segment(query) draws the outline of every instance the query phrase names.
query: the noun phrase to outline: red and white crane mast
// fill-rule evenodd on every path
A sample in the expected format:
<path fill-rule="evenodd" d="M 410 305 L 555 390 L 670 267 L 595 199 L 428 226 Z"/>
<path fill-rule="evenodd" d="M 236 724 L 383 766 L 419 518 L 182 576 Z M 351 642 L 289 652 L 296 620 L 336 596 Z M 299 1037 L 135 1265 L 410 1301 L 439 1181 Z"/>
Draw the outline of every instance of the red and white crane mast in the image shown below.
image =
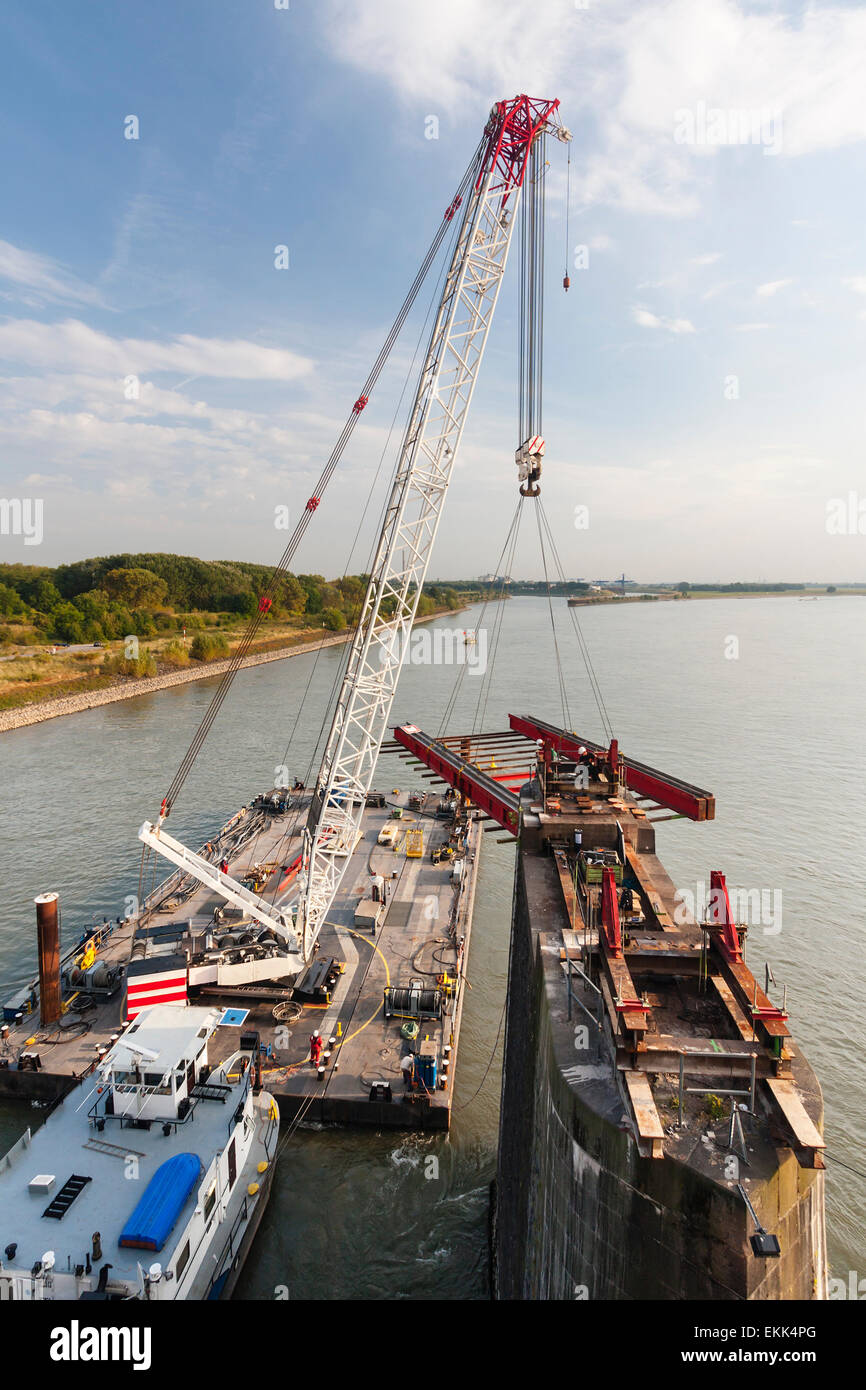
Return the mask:
<path fill-rule="evenodd" d="M 521 96 L 494 106 L 485 131 L 477 175 L 463 209 L 463 218 L 401 449 L 384 524 L 317 783 L 304 838 L 304 867 L 299 904 L 298 932 L 308 958 L 354 848 L 425 576 L 503 277 L 532 143 L 549 125 L 559 103 Z"/>
<path fill-rule="evenodd" d="M 544 179 L 534 153 L 541 135 L 550 130 L 563 142 L 572 138 L 555 117 L 560 102 L 521 96 L 496 103 L 490 114 L 476 160 L 446 214 L 446 223 L 463 214 L 402 444 L 373 565 L 326 746 L 305 831 L 297 915 L 262 898 L 168 835 L 163 824 L 235 673 L 226 676 L 164 800 L 158 822 L 141 826 L 139 839 L 277 934 L 289 954 L 278 974 L 293 975 L 310 956 L 358 838 L 362 814 L 390 714 L 392 703 L 501 285 L 527 170 Z M 530 409 L 525 420 L 529 435 L 517 453 L 526 492 L 535 493 L 544 441 L 534 437 L 535 414 Z M 355 419 L 367 403 L 367 393 L 360 396 L 306 512 L 313 515 Z M 520 313 L 532 336 L 542 261 L 533 260 L 532 288 Z M 373 383 L 423 277 L 420 271 L 369 379 Z M 540 376 L 540 358 L 530 353 L 525 374 L 530 385 Z M 542 228 L 536 210 L 523 235 L 540 242 Z M 430 265 L 430 251 L 421 272 Z"/>

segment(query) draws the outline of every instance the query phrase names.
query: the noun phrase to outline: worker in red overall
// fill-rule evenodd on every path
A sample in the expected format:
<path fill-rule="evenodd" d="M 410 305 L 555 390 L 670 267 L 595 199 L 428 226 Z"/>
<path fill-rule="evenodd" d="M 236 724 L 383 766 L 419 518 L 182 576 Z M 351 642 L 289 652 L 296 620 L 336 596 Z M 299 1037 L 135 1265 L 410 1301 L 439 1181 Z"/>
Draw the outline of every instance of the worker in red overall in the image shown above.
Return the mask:
<path fill-rule="evenodd" d="M 313 1066 L 318 1067 L 321 1058 L 322 1048 L 322 1039 L 317 1029 L 310 1037 L 310 1059 Z"/>

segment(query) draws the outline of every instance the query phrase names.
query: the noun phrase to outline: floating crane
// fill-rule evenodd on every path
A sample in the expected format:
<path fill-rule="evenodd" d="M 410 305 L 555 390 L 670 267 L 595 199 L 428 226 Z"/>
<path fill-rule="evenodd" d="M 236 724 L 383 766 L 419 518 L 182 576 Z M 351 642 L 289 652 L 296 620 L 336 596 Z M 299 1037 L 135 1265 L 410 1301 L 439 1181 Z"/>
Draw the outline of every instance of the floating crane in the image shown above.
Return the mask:
<path fill-rule="evenodd" d="M 521 495 L 538 496 L 544 442 L 540 432 L 543 245 L 544 139 L 548 132 L 564 143 L 572 138 L 557 117 L 559 102 L 521 95 L 493 106 L 481 141 L 361 395 L 355 400 L 344 430 L 269 587 L 162 804 L 158 821 L 141 825 L 139 839 L 275 934 L 286 954 L 268 963 L 271 977 L 295 975 L 309 960 L 358 838 L 362 814 L 374 772 L 495 309 L 525 183 L 531 194 L 524 198 L 520 310 L 520 437 L 516 454 Z M 275 906 L 169 835 L 163 825 L 260 622 L 271 606 L 276 585 L 320 499 L 449 224 L 462 217 L 393 479 L 375 557 L 305 827 L 296 910 Z"/>

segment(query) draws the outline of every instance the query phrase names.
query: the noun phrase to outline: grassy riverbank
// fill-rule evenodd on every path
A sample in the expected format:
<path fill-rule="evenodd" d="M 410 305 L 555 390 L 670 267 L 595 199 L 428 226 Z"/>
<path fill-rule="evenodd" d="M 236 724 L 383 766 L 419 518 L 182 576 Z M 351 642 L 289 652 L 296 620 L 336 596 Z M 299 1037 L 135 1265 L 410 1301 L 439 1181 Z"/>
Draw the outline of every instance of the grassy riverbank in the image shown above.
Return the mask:
<path fill-rule="evenodd" d="M 243 635 L 239 629 L 228 643 L 226 653 L 208 659 L 162 660 L 161 652 L 178 639 L 169 639 L 151 644 L 147 669 L 142 673 L 113 669 L 119 661 L 121 667 L 137 665 L 124 659 L 124 643 L 113 643 L 107 651 L 43 654 L 27 658 L 14 658 L 0 668 L 0 731 L 39 721 L 30 717 L 30 711 L 38 711 L 41 717 L 53 717 L 58 713 L 70 713 L 93 706 L 221 674 L 227 669 Z M 274 628 L 267 638 L 251 645 L 242 665 L 249 666 L 299 655 L 322 646 L 338 645 L 350 640 L 354 632 L 330 633 L 324 628 L 280 631 Z M 23 679 L 18 670 L 6 677 L 5 670 L 19 666 L 36 668 L 40 673 L 39 684 Z M 462 609 L 439 608 L 416 621 L 425 622 Z M 15 711 L 26 712 L 28 718 L 14 719 Z"/>
<path fill-rule="evenodd" d="M 214 562 L 167 554 L 120 554 L 57 566 L 0 565 L 0 711 L 105 692 L 134 682 L 162 680 L 188 673 L 186 679 L 200 678 L 219 668 L 235 654 L 253 617 L 258 615 L 258 630 L 248 654 L 255 658 L 274 652 L 286 655 L 327 638 L 340 641 L 356 627 L 368 581 L 365 573 L 329 581 L 319 575 L 276 574 L 272 567 L 237 561 Z M 456 611 L 477 595 L 431 584 L 419 598 L 418 619 Z"/>

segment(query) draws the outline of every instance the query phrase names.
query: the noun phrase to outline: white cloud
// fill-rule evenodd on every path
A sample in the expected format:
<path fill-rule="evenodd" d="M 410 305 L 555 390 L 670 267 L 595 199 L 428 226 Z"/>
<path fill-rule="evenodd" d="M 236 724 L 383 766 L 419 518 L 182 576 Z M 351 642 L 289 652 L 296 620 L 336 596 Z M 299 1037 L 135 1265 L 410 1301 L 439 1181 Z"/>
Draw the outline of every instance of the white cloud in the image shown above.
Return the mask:
<path fill-rule="evenodd" d="M 693 324 L 687 319 L 679 318 L 671 319 L 658 316 L 640 306 L 635 306 L 632 311 L 632 317 L 634 322 L 641 326 L 651 328 L 662 328 L 673 334 L 693 333 L 696 331 Z"/>
<path fill-rule="evenodd" d="M 861 275 L 852 277 L 843 280 L 843 283 L 856 293 L 861 295 L 866 294 L 866 275 Z"/>
<path fill-rule="evenodd" d="M 866 105 L 862 98 L 862 54 L 866 45 L 866 10 L 834 4 L 786 16 L 775 4 L 757 10 L 735 0 L 675 0 L 639 7 L 630 0 L 609 0 L 579 10 L 563 5 L 537 5 L 529 22 L 525 0 L 441 0 L 435 5 L 407 5 L 404 0 L 377 0 L 376 5 L 358 5 L 355 0 L 331 0 L 323 6 L 323 37 L 340 60 L 390 85 L 405 106 L 458 119 L 476 116 L 482 104 L 518 91 L 562 98 L 562 119 L 574 130 L 585 115 L 595 140 L 581 149 L 575 172 L 577 198 L 585 203 L 605 202 L 643 213 L 679 216 L 694 214 L 720 148 L 709 144 L 678 145 L 674 142 L 675 112 L 706 106 L 733 113 L 762 113 L 773 126 L 773 147 L 782 158 L 835 148 L 866 139 Z"/>
<path fill-rule="evenodd" d="M 242 339 L 229 340 L 180 335 L 169 341 L 115 338 L 91 328 L 79 320 L 67 320 L 58 324 L 45 324 L 32 320 L 17 319 L 0 323 L 0 357 L 37 368 L 62 368 L 123 376 L 148 372 L 177 372 L 186 377 L 232 378 L 240 380 L 292 380 L 305 375 L 312 370 L 313 360 L 283 349 L 268 348 Z"/>
<path fill-rule="evenodd" d="M 103 301 L 95 289 L 80 282 L 54 259 L 15 246 L 4 240 L 0 240 L 0 279 L 12 283 L 17 289 L 3 297 L 23 299 L 32 305 L 47 302 L 74 302 L 97 305 Z"/>
<path fill-rule="evenodd" d="M 737 285 L 738 280 L 727 280 L 711 286 L 705 291 L 700 296 L 702 302 L 706 302 L 714 298 Z"/>
<path fill-rule="evenodd" d="M 768 298 L 774 296 L 777 292 L 793 283 L 792 279 L 782 279 L 775 281 L 767 282 L 757 287 L 756 292 L 757 297 Z"/>
<path fill-rule="evenodd" d="M 712 252 L 692 257 L 690 263 L 697 266 L 705 266 L 714 264 L 720 259 L 722 253 L 718 252 Z"/>

